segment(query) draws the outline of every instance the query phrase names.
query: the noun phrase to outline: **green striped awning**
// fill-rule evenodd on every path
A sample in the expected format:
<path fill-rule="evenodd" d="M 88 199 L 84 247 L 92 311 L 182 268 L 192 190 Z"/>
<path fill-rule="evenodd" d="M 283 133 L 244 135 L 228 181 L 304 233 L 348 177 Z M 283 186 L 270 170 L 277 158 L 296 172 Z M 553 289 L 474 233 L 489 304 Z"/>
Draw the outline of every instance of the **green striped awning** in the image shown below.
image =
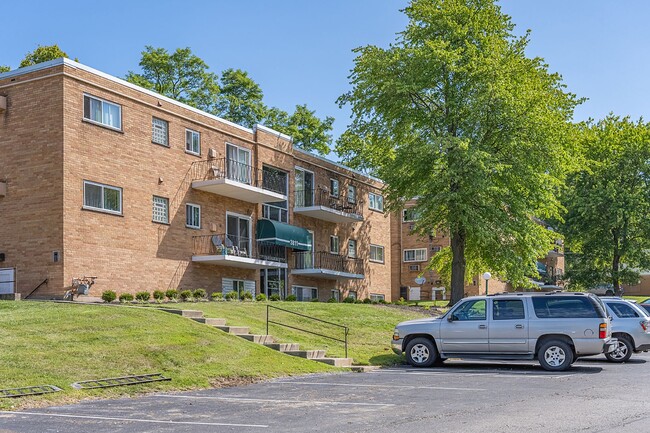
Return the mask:
<path fill-rule="evenodd" d="M 257 241 L 264 241 L 298 250 L 311 251 L 312 247 L 312 236 L 306 229 L 299 227 L 266 219 L 259 219 L 257 223 Z"/>

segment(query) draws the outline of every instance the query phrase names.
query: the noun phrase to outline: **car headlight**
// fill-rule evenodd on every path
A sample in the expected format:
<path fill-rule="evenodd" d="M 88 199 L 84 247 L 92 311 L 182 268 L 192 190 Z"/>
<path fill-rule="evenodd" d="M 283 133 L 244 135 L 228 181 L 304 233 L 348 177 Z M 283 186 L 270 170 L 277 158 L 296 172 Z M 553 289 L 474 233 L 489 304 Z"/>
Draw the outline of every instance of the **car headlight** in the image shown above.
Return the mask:
<path fill-rule="evenodd" d="M 399 331 L 396 329 L 395 328 L 393 335 L 393 340 L 399 340 L 400 338 Z"/>

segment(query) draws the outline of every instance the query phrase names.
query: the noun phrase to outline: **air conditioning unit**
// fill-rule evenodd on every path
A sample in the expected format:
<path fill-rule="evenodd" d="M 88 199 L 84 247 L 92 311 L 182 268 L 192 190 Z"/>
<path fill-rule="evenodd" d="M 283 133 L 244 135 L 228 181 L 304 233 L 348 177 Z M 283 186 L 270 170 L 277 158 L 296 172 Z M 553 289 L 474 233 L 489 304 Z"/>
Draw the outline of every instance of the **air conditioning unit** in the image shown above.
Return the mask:
<path fill-rule="evenodd" d="M 208 151 L 208 158 L 215 159 L 213 158 L 217 158 L 217 153 L 216 149 L 212 148 L 209 148 Z"/>

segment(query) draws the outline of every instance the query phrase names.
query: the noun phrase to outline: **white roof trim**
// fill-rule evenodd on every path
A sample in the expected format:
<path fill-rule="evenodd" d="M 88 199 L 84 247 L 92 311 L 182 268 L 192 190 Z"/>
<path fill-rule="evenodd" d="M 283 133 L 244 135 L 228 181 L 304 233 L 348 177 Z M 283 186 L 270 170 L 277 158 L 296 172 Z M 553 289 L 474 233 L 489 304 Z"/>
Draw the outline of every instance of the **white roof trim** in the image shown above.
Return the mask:
<path fill-rule="evenodd" d="M 270 134 L 275 135 L 292 143 L 294 139 L 290 136 L 265 126 L 261 124 L 255 124 L 253 127 L 253 131 L 260 130 L 266 132 Z"/>

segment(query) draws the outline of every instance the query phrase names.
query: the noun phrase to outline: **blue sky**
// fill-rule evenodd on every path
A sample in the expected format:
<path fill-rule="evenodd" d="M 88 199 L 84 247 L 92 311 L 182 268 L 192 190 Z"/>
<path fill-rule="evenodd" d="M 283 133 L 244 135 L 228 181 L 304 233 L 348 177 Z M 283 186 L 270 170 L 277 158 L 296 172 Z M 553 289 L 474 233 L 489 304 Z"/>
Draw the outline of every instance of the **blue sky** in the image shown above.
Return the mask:
<path fill-rule="evenodd" d="M 406 18 L 398 11 L 406 5 L 406 1 L 378 0 L 339 0 L 317 1 L 294 0 L 132 1 L 114 0 L 106 4 L 67 0 L 38 2 L 25 0 L 2 4 L 3 16 L 12 18 L 3 20 L 3 42 L 0 46 L 0 63 L 16 67 L 25 54 L 39 45 L 57 43 L 72 57 L 85 64 L 122 78 L 128 70 L 137 70 L 141 51 L 147 44 L 171 49 L 188 46 L 216 72 L 232 67 L 246 70 L 263 88 L 267 104 L 291 111 L 295 105 L 305 103 L 320 116 L 330 115 L 336 118 L 334 136 L 342 134 L 348 121 L 349 111 L 339 109 L 335 99 L 349 88 L 347 76 L 353 64 L 352 48 L 370 44 L 386 47 L 405 26 Z M 499 4 L 512 17 L 519 33 L 532 29 L 529 55 L 544 57 L 552 70 L 561 73 L 570 91 L 590 99 L 576 110 L 576 120 L 605 117 L 609 111 L 637 118 L 649 112 L 649 79 L 650 59 L 648 55 L 650 2 L 643 0 L 616 2 L 605 0 L 504 0 Z"/>

